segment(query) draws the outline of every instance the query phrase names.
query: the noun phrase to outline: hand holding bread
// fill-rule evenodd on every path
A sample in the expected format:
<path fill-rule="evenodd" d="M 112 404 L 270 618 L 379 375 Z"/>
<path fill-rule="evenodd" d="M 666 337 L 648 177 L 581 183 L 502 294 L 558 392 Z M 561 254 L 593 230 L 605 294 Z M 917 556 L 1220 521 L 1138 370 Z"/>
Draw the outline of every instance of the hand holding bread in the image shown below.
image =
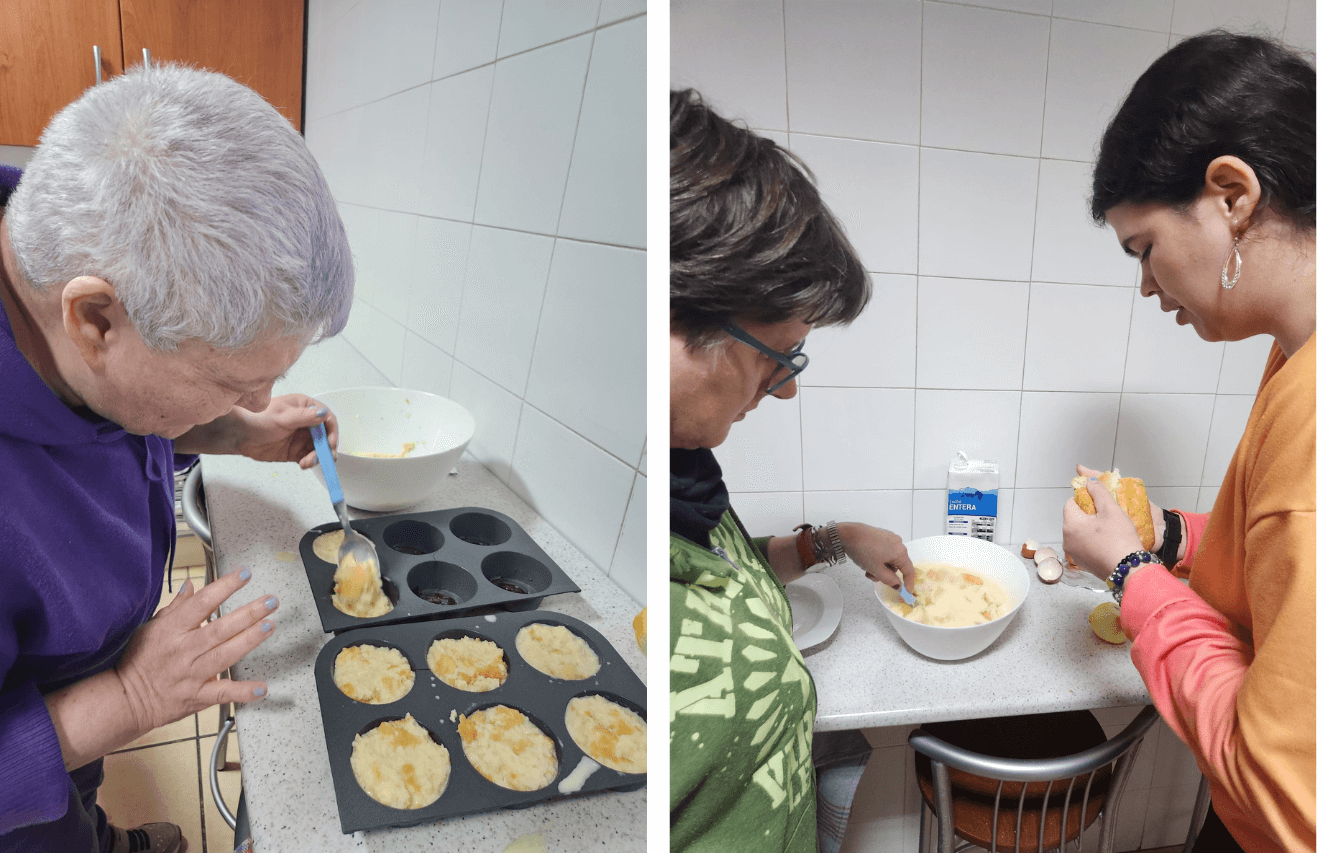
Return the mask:
<path fill-rule="evenodd" d="M 1098 472 L 1080 465 L 1077 469 L 1079 476 L 1073 483 L 1076 495 L 1064 506 L 1063 541 L 1069 562 L 1103 579 L 1108 576 L 1120 559 L 1135 551 L 1154 549 L 1157 541 L 1154 518 L 1162 516 L 1159 508 L 1150 503 L 1141 479 L 1120 477 L 1117 472 Z"/>

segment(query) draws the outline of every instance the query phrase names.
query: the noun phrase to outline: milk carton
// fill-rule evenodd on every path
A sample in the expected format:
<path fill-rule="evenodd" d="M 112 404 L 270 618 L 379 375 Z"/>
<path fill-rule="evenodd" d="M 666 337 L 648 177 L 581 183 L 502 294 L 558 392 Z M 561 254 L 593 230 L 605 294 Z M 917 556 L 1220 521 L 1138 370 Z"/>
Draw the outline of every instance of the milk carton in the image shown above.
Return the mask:
<path fill-rule="evenodd" d="M 948 475 L 947 523 L 946 530 L 948 535 L 964 535 L 994 542 L 997 514 L 999 471 L 998 461 L 968 460 L 966 453 L 960 451 L 950 464 Z"/>

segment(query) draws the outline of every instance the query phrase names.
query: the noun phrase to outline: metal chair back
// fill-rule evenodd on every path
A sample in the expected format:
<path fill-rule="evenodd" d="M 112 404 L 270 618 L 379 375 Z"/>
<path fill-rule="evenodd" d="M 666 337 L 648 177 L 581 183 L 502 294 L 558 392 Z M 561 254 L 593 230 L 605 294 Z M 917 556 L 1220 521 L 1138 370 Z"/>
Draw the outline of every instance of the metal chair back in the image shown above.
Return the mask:
<path fill-rule="evenodd" d="M 1139 744 L 1159 716 L 1153 706 L 1146 706 L 1122 732 L 1097 746 L 1072 755 L 1052 758 L 1014 759 L 987 755 L 960 748 L 919 729 L 908 737 L 912 748 L 931 759 L 936 807 L 938 853 L 953 853 L 957 828 L 954 824 L 954 799 L 949 772 L 951 768 L 997 781 L 991 833 L 991 853 L 998 853 L 999 821 L 1002 789 L 1006 783 L 1048 782 L 1045 798 L 1030 796 L 1027 785 L 1020 785 L 1013 836 L 1015 853 L 1022 853 L 1024 814 L 1039 808 L 1038 832 L 1031 849 L 1042 851 L 1050 849 L 1064 850 L 1068 842 L 1076 839 L 1081 849 L 1081 837 L 1087 826 L 1088 801 L 1093 797 L 1093 783 L 1105 768 L 1112 768 L 1106 801 L 1101 810 L 1100 852 L 1112 853 L 1117 807 Z M 1060 806 L 1052 804 L 1052 790 L 1057 783 L 1065 792 L 1058 838 L 1046 838 L 1047 812 Z M 1076 838 L 1068 838 L 1070 806 L 1076 796 L 1082 801 Z M 927 851 L 925 803 L 921 820 L 921 851 Z"/>

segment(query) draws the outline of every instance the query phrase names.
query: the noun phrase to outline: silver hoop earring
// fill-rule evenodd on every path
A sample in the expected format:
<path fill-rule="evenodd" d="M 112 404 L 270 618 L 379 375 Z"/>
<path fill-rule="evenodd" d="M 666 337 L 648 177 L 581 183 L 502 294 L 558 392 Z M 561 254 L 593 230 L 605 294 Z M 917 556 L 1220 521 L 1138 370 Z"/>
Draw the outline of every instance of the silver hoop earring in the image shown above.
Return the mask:
<path fill-rule="evenodd" d="M 1238 249 L 1238 238 L 1235 238 L 1231 253 L 1227 258 L 1222 270 L 1221 279 L 1221 284 L 1223 289 L 1228 290 L 1233 289 L 1238 282 L 1242 269 L 1242 263 L 1241 256 Z M 1229 276 L 1229 268 L 1231 260 L 1234 262 L 1235 269 L 1232 280 Z"/>

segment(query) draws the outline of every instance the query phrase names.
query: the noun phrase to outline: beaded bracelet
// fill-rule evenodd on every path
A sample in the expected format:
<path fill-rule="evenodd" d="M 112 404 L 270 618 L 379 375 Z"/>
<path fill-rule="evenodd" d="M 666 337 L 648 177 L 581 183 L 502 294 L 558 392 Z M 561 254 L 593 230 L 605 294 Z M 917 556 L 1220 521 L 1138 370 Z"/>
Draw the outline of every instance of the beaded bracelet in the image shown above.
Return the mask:
<path fill-rule="evenodd" d="M 1128 575 L 1132 570 L 1145 563 L 1152 563 L 1161 564 L 1160 557 L 1156 554 L 1145 550 L 1131 553 L 1119 561 L 1116 567 L 1107 579 L 1107 585 L 1111 588 L 1112 594 L 1116 601 L 1122 605 L 1123 587 Z"/>

